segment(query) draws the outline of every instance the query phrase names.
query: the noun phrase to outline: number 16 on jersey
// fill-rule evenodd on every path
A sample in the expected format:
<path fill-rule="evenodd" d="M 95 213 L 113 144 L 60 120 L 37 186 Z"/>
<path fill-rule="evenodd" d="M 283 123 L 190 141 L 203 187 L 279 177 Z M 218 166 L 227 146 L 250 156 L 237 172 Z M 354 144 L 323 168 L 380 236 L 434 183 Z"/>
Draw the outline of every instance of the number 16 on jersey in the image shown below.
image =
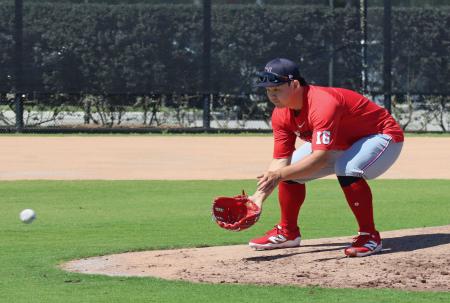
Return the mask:
<path fill-rule="evenodd" d="M 317 132 L 316 133 L 316 144 L 326 144 L 326 145 L 330 143 L 330 135 L 331 137 L 330 131 L 319 131 Z"/>

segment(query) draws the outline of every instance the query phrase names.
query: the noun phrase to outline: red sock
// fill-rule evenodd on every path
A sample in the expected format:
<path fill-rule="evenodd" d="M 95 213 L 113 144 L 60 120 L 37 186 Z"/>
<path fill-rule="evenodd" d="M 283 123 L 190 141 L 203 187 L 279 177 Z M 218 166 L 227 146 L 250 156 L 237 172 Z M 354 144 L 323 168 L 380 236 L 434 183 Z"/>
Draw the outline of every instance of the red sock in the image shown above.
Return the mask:
<path fill-rule="evenodd" d="M 280 182 L 278 186 L 278 193 L 279 203 L 281 211 L 281 217 L 280 226 L 285 229 L 292 231 L 296 231 L 298 228 L 298 217 L 301 205 L 302 205 L 305 199 L 305 184 L 296 183 Z"/>
<path fill-rule="evenodd" d="M 373 215 L 372 196 L 371 191 L 369 186 L 365 180 L 361 178 L 357 181 L 347 186 L 342 187 L 347 201 L 358 223 L 360 232 L 367 232 L 371 233 L 375 231 L 375 228 Z"/>

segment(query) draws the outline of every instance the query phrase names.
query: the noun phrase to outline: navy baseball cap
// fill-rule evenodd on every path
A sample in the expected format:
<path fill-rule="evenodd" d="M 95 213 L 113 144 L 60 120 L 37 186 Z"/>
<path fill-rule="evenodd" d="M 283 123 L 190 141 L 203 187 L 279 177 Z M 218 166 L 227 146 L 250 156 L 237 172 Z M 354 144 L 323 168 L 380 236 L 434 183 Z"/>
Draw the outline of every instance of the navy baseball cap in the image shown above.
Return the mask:
<path fill-rule="evenodd" d="M 294 62 L 288 59 L 282 58 L 276 58 L 267 63 L 265 67 L 263 72 L 256 73 L 258 78 L 256 85 L 258 87 L 270 87 L 277 86 L 282 84 L 287 83 L 295 79 L 299 80 L 302 79 L 299 70 L 299 66 Z"/>

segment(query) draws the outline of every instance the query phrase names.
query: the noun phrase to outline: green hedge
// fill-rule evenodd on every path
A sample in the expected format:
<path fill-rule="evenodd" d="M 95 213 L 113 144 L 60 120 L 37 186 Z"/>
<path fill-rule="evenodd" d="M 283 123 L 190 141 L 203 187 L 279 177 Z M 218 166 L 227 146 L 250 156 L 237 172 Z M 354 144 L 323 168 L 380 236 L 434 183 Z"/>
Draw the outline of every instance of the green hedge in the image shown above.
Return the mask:
<path fill-rule="evenodd" d="M 449 63 L 450 49 L 450 7 L 436 9 L 425 9 L 421 8 L 407 9 L 393 9 L 392 14 L 392 72 L 393 90 L 399 92 L 413 92 L 429 94 L 450 94 L 450 67 Z M 372 74 L 372 89 L 382 91 L 381 77 L 383 60 L 383 10 L 378 8 L 369 10 L 369 42 L 376 42 L 369 46 L 369 63 Z"/>
<path fill-rule="evenodd" d="M 169 4 L 192 4 L 201 5 L 204 0 L 44 0 L 26 0 L 26 3 L 65 3 L 84 4 L 88 3 L 93 4 L 99 3 L 112 4 Z M 392 6 L 412 7 L 435 6 L 449 6 L 448 0 L 394 0 Z M 267 5 L 306 5 L 329 6 L 329 0 L 260 0 L 260 3 Z M 259 0 L 211 0 L 212 5 L 233 4 L 242 4 L 247 5 L 256 4 Z M 333 0 L 335 7 L 344 7 L 348 5 L 352 5 L 355 6 L 359 0 Z M 370 7 L 382 7 L 384 3 L 384 0 L 371 0 L 366 3 Z M 12 0 L 0 0 L 0 3 L 5 2 L 9 2 Z"/>
<path fill-rule="evenodd" d="M 202 44 L 202 9 L 193 5 L 172 5 L 26 4 L 24 14 L 25 82 L 28 90 L 77 92 L 82 91 L 109 92 L 162 92 L 183 91 L 193 92 L 201 90 Z M 261 69 L 266 61 L 278 56 L 291 58 L 299 62 L 303 73 L 310 82 L 327 85 L 328 80 L 328 50 L 332 42 L 336 51 L 335 57 L 335 85 L 353 88 L 360 87 L 361 64 L 359 27 L 356 9 L 335 9 L 333 14 L 329 9 L 311 6 L 300 6 L 214 5 L 213 9 L 212 40 L 212 86 L 215 91 L 243 92 L 252 90 L 253 73 Z M 419 9 L 395 8 L 393 12 L 393 73 L 394 90 L 448 93 L 450 81 L 448 59 L 450 47 L 448 35 L 450 8 Z M 0 91 L 9 91 L 13 85 L 9 75 L 13 75 L 13 5 L 0 5 Z M 370 89 L 377 90 L 381 89 L 382 55 L 382 9 L 370 8 L 369 13 L 369 40 L 376 41 L 369 46 L 369 71 Z"/>
<path fill-rule="evenodd" d="M 148 6 L 142 5 L 126 6 L 51 4 L 25 5 L 24 18 L 25 78 L 26 86 L 34 90 L 63 91 L 84 91 L 117 92 L 159 90 L 164 91 L 173 87 L 178 87 L 182 90 L 191 90 L 197 87 L 199 82 L 197 68 L 200 64 L 199 52 L 201 37 L 201 11 L 192 6 Z M 11 71 L 13 48 L 11 31 L 13 17 L 12 6 L 0 6 L 0 38 L 1 68 Z M 0 74 L 4 77 L 7 73 L 2 70 Z"/>

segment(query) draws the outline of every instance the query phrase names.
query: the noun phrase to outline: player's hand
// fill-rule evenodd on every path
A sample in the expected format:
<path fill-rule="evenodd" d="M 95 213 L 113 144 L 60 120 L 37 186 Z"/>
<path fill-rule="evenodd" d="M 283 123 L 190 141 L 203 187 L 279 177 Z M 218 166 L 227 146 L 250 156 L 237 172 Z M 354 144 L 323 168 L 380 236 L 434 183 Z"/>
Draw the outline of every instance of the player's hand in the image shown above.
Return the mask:
<path fill-rule="evenodd" d="M 258 180 L 257 187 L 258 190 L 264 192 L 272 192 L 276 187 L 281 180 L 281 174 L 277 171 L 269 171 L 261 175 L 257 176 Z"/>

